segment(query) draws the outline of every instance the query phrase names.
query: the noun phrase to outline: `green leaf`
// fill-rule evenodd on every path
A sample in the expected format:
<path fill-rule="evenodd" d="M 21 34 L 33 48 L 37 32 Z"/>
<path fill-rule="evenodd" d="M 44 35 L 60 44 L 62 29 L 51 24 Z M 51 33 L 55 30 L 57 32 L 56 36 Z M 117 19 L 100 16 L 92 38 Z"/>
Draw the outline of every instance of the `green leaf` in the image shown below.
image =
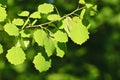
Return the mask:
<path fill-rule="evenodd" d="M 82 9 L 80 16 L 80 19 L 83 20 L 86 10 L 87 9 Z"/>
<path fill-rule="evenodd" d="M 18 40 L 15 46 L 18 47 L 20 47 L 25 50 L 26 48 L 27 50 L 28 45 L 29 47 L 30 41 L 28 40 L 21 39 L 23 40 Z"/>
<path fill-rule="evenodd" d="M 22 64 L 25 60 L 26 59 L 24 51 L 19 47 L 13 47 L 7 51 L 7 55 L 6 56 L 8 60 L 11 64 L 17 65 Z"/>
<path fill-rule="evenodd" d="M 91 8 L 95 11 L 97 11 L 97 5 L 95 5 Z"/>
<path fill-rule="evenodd" d="M 79 18 L 75 17 L 77 18 L 74 18 L 72 24 L 72 28 L 70 30 L 70 38 L 76 43 L 81 45 L 83 43 L 89 38 L 89 33 L 87 29 L 82 23 L 82 22 Z"/>
<path fill-rule="evenodd" d="M 24 40 L 24 46 L 27 48 L 29 46 L 30 42 L 29 40 Z"/>
<path fill-rule="evenodd" d="M 66 17 L 65 20 L 67 26 L 65 27 L 64 28 L 64 29 L 70 38 L 70 30 L 72 26 L 71 22 L 72 24 L 72 19 L 70 17 Z"/>
<path fill-rule="evenodd" d="M 20 16 L 25 17 L 29 16 L 29 13 L 31 12 L 27 11 L 23 11 L 17 15 Z"/>
<path fill-rule="evenodd" d="M 47 19 L 51 21 L 56 20 L 60 20 L 61 18 L 59 15 L 55 14 L 51 14 L 49 15 L 48 15 Z"/>
<path fill-rule="evenodd" d="M 41 54 L 42 53 L 38 53 L 34 58 L 33 62 L 35 66 L 36 69 L 40 71 L 39 72 L 47 71 L 51 66 L 51 60 L 47 61 L 45 59 Z"/>
<path fill-rule="evenodd" d="M 45 31 L 41 29 L 39 29 L 35 31 L 33 35 L 33 37 L 35 41 L 36 42 L 37 42 L 39 46 L 43 46 L 44 44 L 45 39 L 47 39 L 47 35 Z"/>
<path fill-rule="evenodd" d="M 68 26 L 67 25 L 67 24 L 65 20 L 66 19 L 62 20 L 61 25 L 60 23 L 59 29 L 63 29 Z"/>
<path fill-rule="evenodd" d="M 3 22 L 6 18 L 7 16 L 5 8 L 1 7 L 1 4 L 0 6 L 0 22 Z"/>
<path fill-rule="evenodd" d="M 18 19 L 13 19 L 12 23 L 18 26 L 22 26 L 24 23 L 23 19 L 17 18 Z"/>
<path fill-rule="evenodd" d="M 93 5 L 94 4 L 87 3 L 86 6 L 88 8 L 92 7 Z"/>
<path fill-rule="evenodd" d="M 0 45 L 0 54 L 3 53 L 3 48 L 1 44 Z"/>
<path fill-rule="evenodd" d="M 65 55 L 66 49 L 66 43 L 54 42 L 57 54 L 57 56 L 61 57 L 61 58 Z"/>
<path fill-rule="evenodd" d="M 92 7 L 90 11 L 90 16 L 93 16 L 97 14 L 97 5 L 96 5 L 92 6 Z"/>
<path fill-rule="evenodd" d="M 68 40 L 67 34 L 63 31 L 62 30 L 58 30 L 54 35 L 55 40 L 59 42 L 67 42 Z"/>
<path fill-rule="evenodd" d="M 79 0 L 80 5 L 81 4 L 85 4 L 85 0 Z"/>
<path fill-rule="evenodd" d="M 36 18 L 40 19 L 41 17 L 39 12 L 33 12 L 30 16 L 30 18 Z"/>
<path fill-rule="evenodd" d="M 17 47 L 21 47 L 20 41 L 18 40 L 15 46 Z"/>
<path fill-rule="evenodd" d="M 50 13 L 54 11 L 54 6 L 51 4 L 45 3 L 38 6 L 38 12 L 45 14 L 46 14 Z"/>
<path fill-rule="evenodd" d="M 19 30 L 14 24 L 10 23 L 6 23 L 4 27 L 4 30 L 11 36 L 18 36 L 19 34 Z"/>
<path fill-rule="evenodd" d="M 52 39 L 48 38 L 49 39 L 45 39 L 44 43 L 44 47 L 46 52 L 49 58 L 51 55 L 52 55 L 55 49 L 55 47 Z"/>

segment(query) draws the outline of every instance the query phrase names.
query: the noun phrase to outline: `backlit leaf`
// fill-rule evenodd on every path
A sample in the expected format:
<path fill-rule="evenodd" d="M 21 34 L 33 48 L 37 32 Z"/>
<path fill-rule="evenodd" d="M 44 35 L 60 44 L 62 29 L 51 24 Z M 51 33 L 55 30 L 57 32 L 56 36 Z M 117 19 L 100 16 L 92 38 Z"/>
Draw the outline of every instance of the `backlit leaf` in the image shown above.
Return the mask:
<path fill-rule="evenodd" d="M 82 9 L 81 13 L 80 14 L 80 19 L 83 20 L 86 10 L 87 9 Z"/>
<path fill-rule="evenodd" d="M 27 11 L 22 11 L 22 12 L 17 15 L 20 16 L 26 17 L 30 15 L 28 14 L 31 12 Z"/>
<path fill-rule="evenodd" d="M 86 6 L 88 8 L 92 7 L 93 5 L 94 4 L 87 3 Z"/>
<path fill-rule="evenodd" d="M 72 23 L 72 19 L 70 17 L 66 17 L 65 20 L 67 26 L 65 27 L 64 28 L 66 32 L 68 35 L 69 37 L 70 35 L 70 29 L 72 28 L 72 24 L 70 23 Z"/>
<path fill-rule="evenodd" d="M 19 34 L 19 30 L 14 24 L 10 23 L 6 23 L 4 27 L 4 30 L 11 36 L 18 36 Z"/>
<path fill-rule="evenodd" d="M 85 0 L 79 0 L 80 5 L 81 4 L 85 4 Z"/>
<path fill-rule="evenodd" d="M 54 35 L 56 41 L 63 42 L 67 42 L 68 40 L 67 34 L 63 31 L 62 30 L 58 30 Z"/>
<path fill-rule="evenodd" d="M 3 48 L 1 44 L 0 45 L 0 54 L 3 53 Z"/>
<path fill-rule="evenodd" d="M 38 6 L 38 12 L 45 14 L 47 14 L 54 11 L 54 6 L 51 4 L 45 3 Z"/>
<path fill-rule="evenodd" d="M 39 72 L 47 71 L 51 66 L 51 60 L 46 61 L 45 58 L 40 54 L 42 53 L 38 53 L 34 58 L 33 62 L 35 66 L 36 69 L 40 71 Z"/>
<path fill-rule="evenodd" d="M 44 43 L 44 47 L 46 52 L 49 58 L 51 55 L 52 55 L 55 49 L 55 47 L 52 39 L 48 38 L 49 39 L 45 39 Z"/>
<path fill-rule="evenodd" d="M 66 43 L 54 42 L 57 54 L 56 55 L 62 58 L 65 54 L 66 50 Z"/>
<path fill-rule="evenodd" d="M 37 42 L 39 46 L 43 46 L 44 44 L 44 42 L 47 37 L 47 35 L 45 31 L 41 29 L 37 30 L 36 30 L 33 35 L 33 37 L 35 41 L 36 42 Z"/>
<path fill-rule="evenodd" d="M 23 19 L 17 18 L 18 19 L 13 19 L 12 23 L 19 26 L 22 26 L 24 23 Z"/>
<path fill-rule="evenodd" d="M 56 14 L 52 14 L 48 15 L 47 19 L 51 21 L 56 20 L 60 20 L 60 16 Z"/>
<path fill-rule="evenodd" d="M 39 12 L 35 12 L 31 14 L 30 17 L 31 18 L 36 18 L 40 19 L 41 17 Z"/>
<path fill-rule="evenodd" d="M 7 16 L 5 8 L 1 7 L 1 3 L 0 5 L 0 22 L 4 21 L 5 20 Z"/>
<path fill-rule="evenodd" d="M 60 24 L 59 29 L 65 29 L 63 28 L 67 27 L 67 24 L 65 20 L 66 19 L 62 20 L 61 25 Z"/>
<path fill-rule="evenodd" d="M 8 60 L 11 64 L 17 65 L 22 64 L 25 60 L 26 59 L 24 51 L 19 47 L 13 47 L 7 51 L 7 55 L 6 56 Z"/>
<path fill-rule="evenodd" d="M 28 37 L 28 39 L 31 35 L 31 31 L 26 29 L 27 30 L 22 30 L 20 31 L 21 37 L 25 37 L 23 38 Z"/>
<path fill-rule="evenodd" d="M 81 20 L 77 18 L 74 18 L 74 21 L 72 23 L 72 28 L 70 30 L 70 38 L 76 43 L 81 45 L 83 43 L 89 38 L 89 33 L 86 27 L 83 25 Z M 75 19 L 76 19 L 76 20 L 75 21 Z"/>

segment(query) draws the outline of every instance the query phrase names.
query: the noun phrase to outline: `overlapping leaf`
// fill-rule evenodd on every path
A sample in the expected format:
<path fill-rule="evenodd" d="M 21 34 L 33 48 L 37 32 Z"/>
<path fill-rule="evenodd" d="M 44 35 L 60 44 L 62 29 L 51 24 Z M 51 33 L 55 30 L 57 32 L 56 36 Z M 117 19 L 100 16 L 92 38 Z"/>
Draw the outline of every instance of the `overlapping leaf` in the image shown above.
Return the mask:
<path fill-rule="evenodd" d="M 63 30 L 58 30 L 54 35 L 56 41 L 63 42 L 67 42 L 68 40 L 68 38 L 66 32 L 62 31 Z"/>
<path fill-rule="evenodd" d="M 66 43 L 63 43 L 57 42 L 56 41 L 54 42 L 57 54 L 56 55 L 62 58 L 65 54 L 66 50 Z"/>
<path fill-rule="evenodd" d="M 38 30 L 36 30 L 33 35 L 33 37 L 35 41 L 36 42 L 37 42 L 39 46 L 43 46 L 44 44 L 44 42 L 47 37 L 47 35 L 44 30 L 40 29 Z"/>
<path fill-rule="evenodd" d="M 55 49 L 55 47 L 52 39 L 48 38 L 49 39 L 45 39 L 44 43 L 44 47 L 46 52 L 49 58 L 51 55 L 52 55 Z"/>
<path fill-rule="evenodd" d="M 67 24 L 65 20 L 66 19 L 62 20 L 60 24 L 59 29 L 63 29 L 68 26 L 67 25 Z"/>
<path fill-rule="evenodd" d="M 33 62 L 35 66 L 36 69 L 40 71 L 39 72 L 47 71 L 51 66 L 51 60 L 46 61 L 45 58 L 40 54 L 42 53 L 38 53 L 34 58 Z"/>
<path fill-rule="evenodd" d="M 71 17 L 66 17 L 65 20 L 64 20 L 67 26 L 65 27 L 64 28 L 69 37 L 70 37 L 70 30 L 72 27 L 72 23 L 71 25 L 72 21 Z"/>

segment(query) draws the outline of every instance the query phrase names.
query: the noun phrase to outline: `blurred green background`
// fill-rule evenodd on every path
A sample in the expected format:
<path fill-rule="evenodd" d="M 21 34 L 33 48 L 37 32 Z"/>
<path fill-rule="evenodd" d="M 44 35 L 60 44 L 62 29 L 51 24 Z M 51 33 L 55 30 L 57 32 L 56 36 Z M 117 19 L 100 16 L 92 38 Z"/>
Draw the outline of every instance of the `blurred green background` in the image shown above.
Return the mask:
<path fill-rule="evenodd" d="M 5 54 L 0 55 L 0 80 L 51 80 L 120 80 L 120 4 L 119 6 L 120 2 L 119 0 L 85 0 L 89 2 L 95 1 L 98 6 L 98 12 L 97 16 L 93 17 L 90 17 L 89 20 L 91 22 L 92 26 L 89 31 L 90 31 L 90 38 L 87 42 L 80 46 L 75 44 L 69 39 L 69 41 L 67 44 L 67 48 L 68 50 L 66 54 L 62 60 L 61 58 L 54 56 L 52 56 L 52 66 L 48 71 L 41 73 L 38 72 L 34 67 L 31 61 L 32 60 L 27 60 L 24 64 L 17 66 L 12 65 L 6 60 L 5 55 Z M 31 11 L 31 12 L 36 10 L 38 5 L 45 2 L 49 3 L 53 3 L 58 9 L 61 15 L 67 14 L 77 8 L 78 4 L 78 0 L 7 0 L 0 0 L 0 4 L 1 3 L 8 6 L 7 11 L 8 9 L 8 16 L 11 20 L 12 19 L 18 16 L 15 15 L 20 11 L 27 10 Z M 5 45 L 4 49 L 8 49 L 12 44 L 14 37 L 10 37 L 6 34 L 2 32 L 2 34 L 0 31 L 0 41 L 3 45 L 5 41 L 6 43 L 7 41 L 8 45 Z M 28 50 L 28 53 L 34 53 L 34 48 L 30 48 L 30 50 Z M 30 58 L 35 54 L 27 54 L 31 57 L 28 58 Z M 6 38 L 2 39 L 2 36 L 7 36 Z"/>

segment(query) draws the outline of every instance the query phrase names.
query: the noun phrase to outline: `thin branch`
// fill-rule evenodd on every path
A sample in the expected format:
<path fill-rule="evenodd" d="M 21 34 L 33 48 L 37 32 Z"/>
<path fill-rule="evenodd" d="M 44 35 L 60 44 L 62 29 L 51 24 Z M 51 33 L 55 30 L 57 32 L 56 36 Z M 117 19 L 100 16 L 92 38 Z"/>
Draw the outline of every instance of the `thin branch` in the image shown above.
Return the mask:
<path fill-rule="evenodd" d="M 41 27 L 49 24 L 55 22 L 59 20 L 55 20 L 53 21 L 52 21 L 44 23 L 38 25 L 30 26 L 26 26 L 26 28 L 30 28 L 37 27 Z"/>
<path fill-rule="evenodd" d="M 56 6 L 54 6 L 55 9 L 58 15 L 60 15 L 60 14 Z"/>
<path fill-rule="evenodd" d="M 48 22 L 37 25 L 31 26 L 27 26 L 24 28 L 30 28 L 41 27 L 47 25 L 51 23 L 53 23 L 57 21 L 59 21 L 59 20 L 55 20 Z M 78 8 L 72 12 L 62 17 L 61 18 L 60 20 L 64 19 L 65 18 L 69 16 L 82 9 L 87 8 L 85 6 L 81 8 Z"/>

